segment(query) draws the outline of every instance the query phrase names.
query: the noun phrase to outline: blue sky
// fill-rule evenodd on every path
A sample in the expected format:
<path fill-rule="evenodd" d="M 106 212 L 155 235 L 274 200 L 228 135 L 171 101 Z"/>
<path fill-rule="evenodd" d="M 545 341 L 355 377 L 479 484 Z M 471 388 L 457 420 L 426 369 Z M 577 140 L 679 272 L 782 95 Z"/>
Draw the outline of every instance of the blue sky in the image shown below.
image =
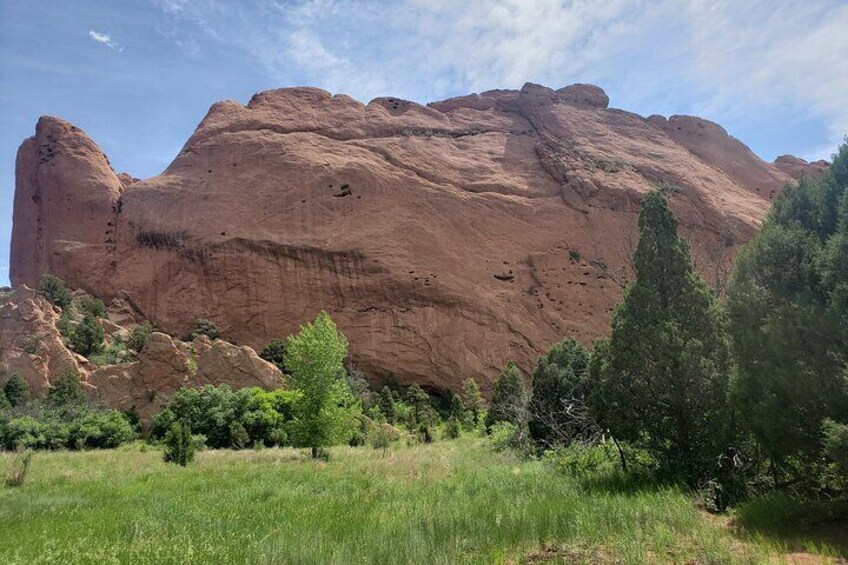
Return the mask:
<path fill-rule="evenodd" d="M 213 102 L 226 98 L 246 102 L 257 91 L 283 86 L 312 85 L 365 100 L 386 94 L 423 102 L 491 88 L 518 88 L 527 80 L 556 88 L 576 82 L 596 83 L 608 92 L 613 106 L 644 114 L 695 114 L 717 121 L 766 160 L 787 152 L 810 159 L 828 157 L 848 131 L 848 3 L 844 0 L 492 0 L 487 2 L 470 0 L 238 0 L 0 0 L 0 284 L 7 283 L 16 149 L 43 113 L 60 116 L 85 130 L 107 154 L 116 170 L 144 178 L 158 174 L 173 158 Z"/>

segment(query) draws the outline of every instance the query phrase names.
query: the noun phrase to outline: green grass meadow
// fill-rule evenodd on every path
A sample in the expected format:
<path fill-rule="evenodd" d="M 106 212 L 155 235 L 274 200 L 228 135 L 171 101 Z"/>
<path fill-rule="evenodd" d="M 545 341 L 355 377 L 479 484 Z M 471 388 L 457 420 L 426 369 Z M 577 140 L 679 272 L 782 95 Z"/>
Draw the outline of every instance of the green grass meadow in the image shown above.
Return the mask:
<path fill-rule="evenodd" d="M 557 474 L 542 462 L 518 460 L 511 455 L 493 452 L 483 438 L 466 438 L 427 445 L 395 446 L 384 452 L 367 448 L 332 448 L 329 461 L 311 461 L 302 450 L 202 451 L 187 469 L 162 463 L 160 451 L 137 444 L 128 449 L 81 452 L 36 453 L 25 485 L 0 488 L 0 564 L 69 563 L 381 563 L 688 563 L 787 563 L 789 547 L 779 540 L 755 534 L 734 533 L 726 518 L 711 516 L 697 509 L 691 497 L 671 488 L 616 492 L 583 486 L 575 480 Z M 801 541 L 808 552 L 836 555 L 834 548 Z M 0 455 L 0 465 L 8 464 L 12 455 Z"/>

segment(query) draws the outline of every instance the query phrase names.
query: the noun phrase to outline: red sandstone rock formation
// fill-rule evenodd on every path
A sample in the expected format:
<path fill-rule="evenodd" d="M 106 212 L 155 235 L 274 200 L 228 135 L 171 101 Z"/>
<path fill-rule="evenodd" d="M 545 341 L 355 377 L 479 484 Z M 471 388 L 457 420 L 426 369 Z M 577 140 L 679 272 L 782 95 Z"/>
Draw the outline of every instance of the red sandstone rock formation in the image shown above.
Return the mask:
<path fill-rule="evenodd" d="M 774 162 L 774 166 L 794 179 L 799 180 L 803 175 L 816 176 L 822 174 L 829 164 L 827 161 L 823 160 L 808 162 L 806 160 L 790 155 L 780 155 Z"/>
<path fill-rule="evenodd" d="M 423 105 L 394 98 L 378 98 L 365 105 L 349 97 L 311 88 L 279 89 L 258 94 L 246 105 L 230 101 L 215 103 L 174 161 L 158 176 L 140 181 L 115 173 L 102 153 L 82 131 L 56 118 L 44 117 L 18 154 L 11 273 L 13 283 L 34 285 L 42 273 L 52 272 L 106 300 L 118 296 L 169 333 L 182 335 L 197 317 L 214 320 L 226 338 L 258 347 L 272 338 L 285 336 L 326 308 L 350 339 L 353 362 L 376 378 L 392 372 L 405 381 L 433 387 L 457 386 L 464 378 L 492 379 L 509 358 L 527 370 L 548 345 L 570 335 L 586 343 L 607 331 L 609 313 L 621 295 L 609 272 L 626 273 L 626 241 L 642 196 L 659 182 L 677 187 L 670 199 L 706 273 L 710 260 L 728 261 L 737 246 L 751 237 L 766 213 L 770 198 L 792 179 L 783 169 L 764 162 L 715 123 L 684 116 L 646 118 L 610 107 L 601 88 L 577 84 L 556 91 L 528 83 L 521 91 L 495 90 Z"/>
<path fill-rule="evenodd" d="M 227 383 L 235 389 L 256 386 L 269 390 L 283 386 L 283 375 L 277 367 L 261 359 L 254 350 L 246 346 L 239 347 L 222 340 L 211 341 L 203 335 L 190 345 L 160 332 L 151 332 L 146 346 L 135 354 L 134 360 L 114 365 L 99 367 L 66 348 L 57 325 L 61 313 L 43 297 L 26 286 L 20 286 L 11 292 L 0 294 L 0 374 L 17 373 L 26 380 L 34 394 L 42 397 L 55 379 L 68 374 L 78 374 L 87 394 L 108 406 L 124 410 L 134 409 L 146 423 L 179 388 Z M 107 309 L 108 318 L 101 320 L 109 341 L 115 335 L 129 336 L 130 329 L 138 324 L 137 315 L 121 299 L 115 299 Z M 74 293 L 77 310 L 84 293 Z"/>

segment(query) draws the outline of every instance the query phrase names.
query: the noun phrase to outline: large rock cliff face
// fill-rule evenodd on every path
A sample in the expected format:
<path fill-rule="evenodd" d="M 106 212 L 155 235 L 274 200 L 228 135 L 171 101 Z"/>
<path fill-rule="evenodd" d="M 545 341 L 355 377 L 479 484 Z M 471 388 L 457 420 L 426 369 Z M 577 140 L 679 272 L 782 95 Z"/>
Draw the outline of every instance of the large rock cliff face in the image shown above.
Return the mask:
<path fill-rule="evenodd" d="M 751 238 L 765 214 L 770 200 L 791 178 L 785 169 L 764 162 L 714 123 L 683 116 L 645 118 L 607 106 L 607 97 L 597 86 L 575 85 L 557 90 L 527 83 L 521 91 L 497 90 L 422 105 L 394 98 L 378 98 L 365 105 L 349 97 L 311 88 L 280 89 L 257 94 L 246 106 L 230 101 L 214 104 L 180 153 L 161 175 L 141 181 L 113 172 L 106 157 L 82 131 L 56 118 L 43 117 L 18 154 L 11 273 L 13 284 L 36 285 L 41 273 L 52 272 L 108 301 L 118 295 L 169 333 L 183 334 L 197 317 L 213 319 L 227 339 L 257 347 L 274 337 L 285 336 L 326 308 L 350 339 L 353 362 L 376 378 L 395 372 L 402 380 L 437 387 L 454 386 L 469 376 L 489 381 L 509 358 L 527 369 L 548 345 L 570 334 L 584 342 L 607 331 L 609 314 L 627 277 L 626 255 L 641 196 L 659 182 L 672 186 L 671 202 L 707 276 L 727 264 L 738 245 Z"/>

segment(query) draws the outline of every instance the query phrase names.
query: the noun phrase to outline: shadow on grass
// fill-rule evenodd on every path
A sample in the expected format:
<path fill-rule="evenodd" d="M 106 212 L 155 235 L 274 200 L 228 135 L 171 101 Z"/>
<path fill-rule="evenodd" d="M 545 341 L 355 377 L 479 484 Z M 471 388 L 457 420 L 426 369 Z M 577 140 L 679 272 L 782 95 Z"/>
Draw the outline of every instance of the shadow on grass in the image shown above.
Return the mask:
<path fill-rule="evenodd" d="M 848 556 L 848 499 L 828 501 L 802 501 L 780 493 L 772 493 L 741 506 L 737 511 L 733 521 L 733 527 L 738 536 L 748 537 L 757 535 L 783 543 L 791 550 L 805 550 L 812 544 L 819 548 L 826 547 L 836 551 L 840 556 Z"/>
<path fill-rule="evenodd" d="M 626 473 L 619 471 L 612 472 L 588 474 L 578 478 L 578 483 L 582 489 L 589 493 L 621 494 L 632 495 L 643 493 L 651 493 L 666 489 L 675 485 L 661 483 L 645 474 L 635 473 Z"/>

